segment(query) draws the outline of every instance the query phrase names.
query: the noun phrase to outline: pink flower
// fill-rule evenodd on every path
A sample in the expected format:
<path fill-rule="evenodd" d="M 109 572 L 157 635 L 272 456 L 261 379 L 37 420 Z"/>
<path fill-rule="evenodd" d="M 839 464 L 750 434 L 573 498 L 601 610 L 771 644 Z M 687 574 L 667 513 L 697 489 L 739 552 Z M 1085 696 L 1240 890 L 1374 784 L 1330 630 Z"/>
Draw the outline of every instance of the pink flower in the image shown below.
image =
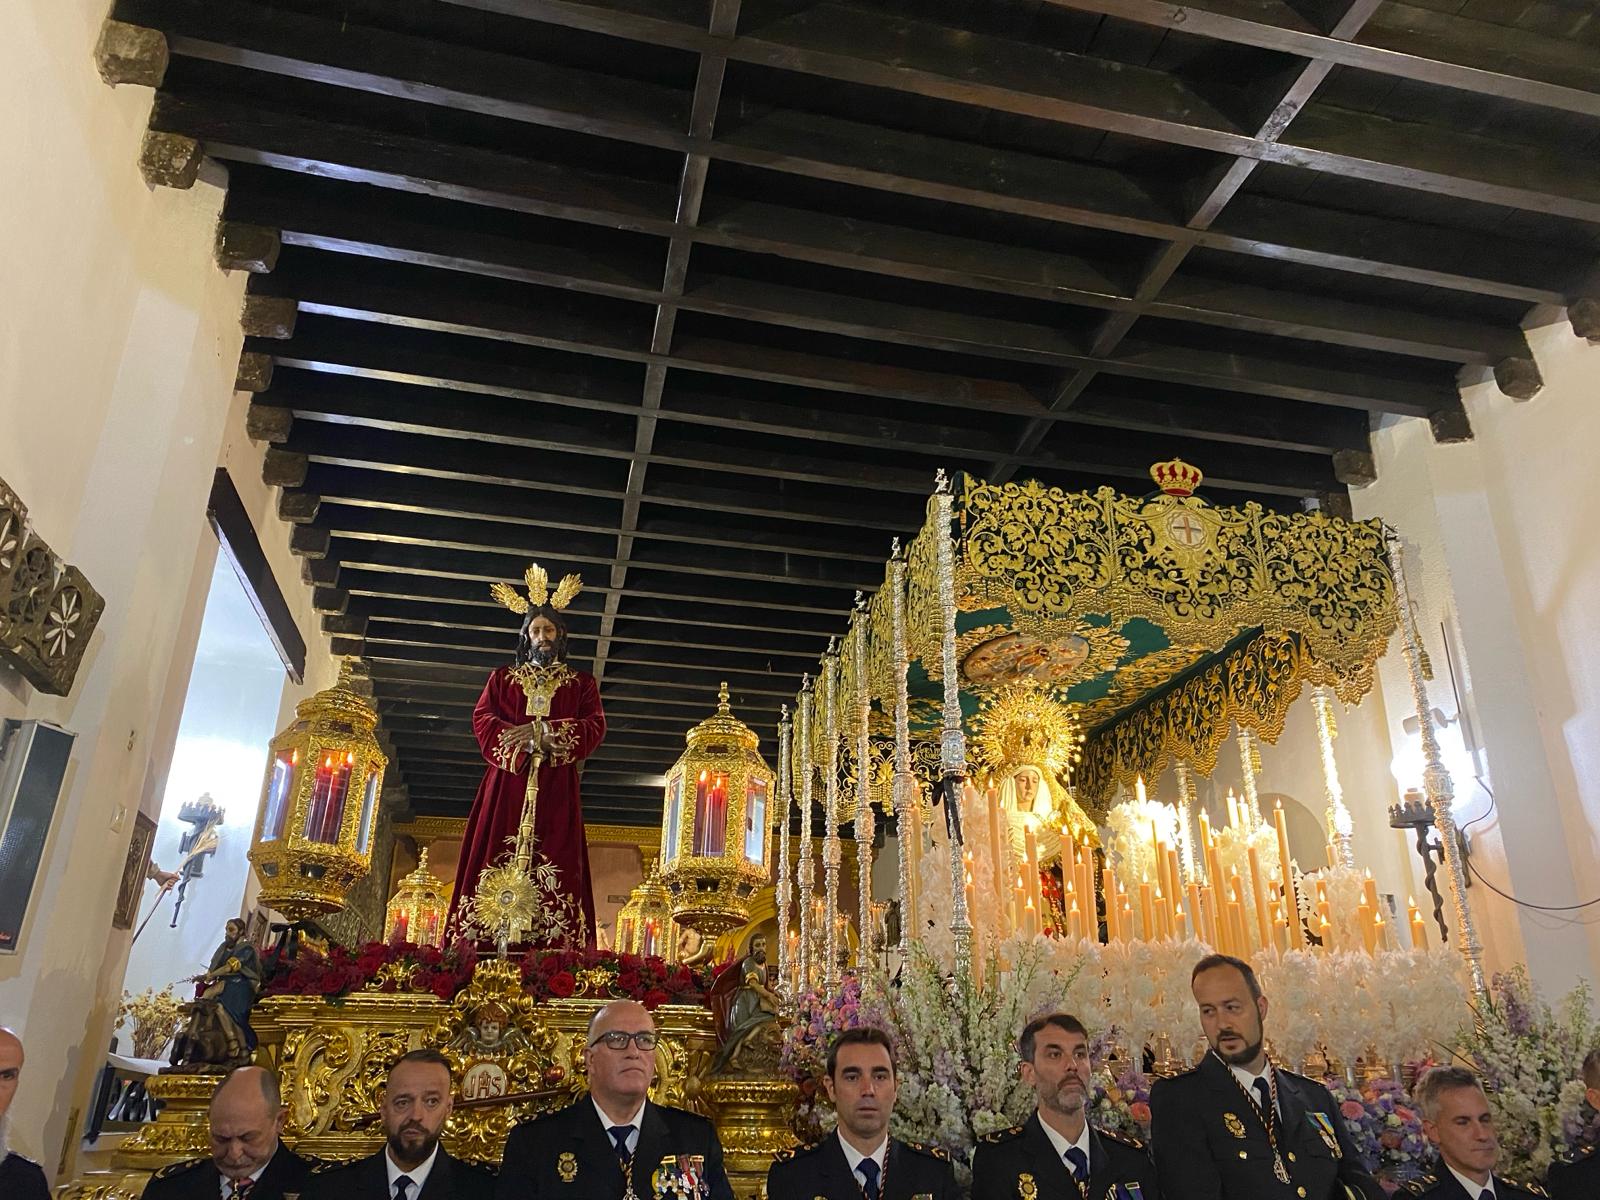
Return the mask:
<path fill-rule="evenodd" d="M 1361 1120 L 1365 1115 L 1365 1107 L 1360 1103 L 1353 1100 L 1344 1100 L 1339 1107 L 1342 1116 L 1350 1120 Z"/>

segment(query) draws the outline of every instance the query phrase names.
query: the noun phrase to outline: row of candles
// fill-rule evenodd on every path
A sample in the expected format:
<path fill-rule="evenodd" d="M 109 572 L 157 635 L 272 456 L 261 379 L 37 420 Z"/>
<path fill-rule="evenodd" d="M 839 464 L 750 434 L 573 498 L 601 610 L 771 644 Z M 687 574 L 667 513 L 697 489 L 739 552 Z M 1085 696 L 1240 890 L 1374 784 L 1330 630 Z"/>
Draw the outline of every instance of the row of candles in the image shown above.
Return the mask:
<path fill-rule="evenodd" d="M 1285 868 L 1291 863 L 1286 818 L 1280 801 L 1272 814 L 1278 853 L 1278 872 L 1268 874 L 1256 846 L 1246 846 L 1246 872 L 1224 872 L 1208 813 L 1200 813 L 1200 858 L 1206 882 L 1195 871 L 1185 879 L 1180 848 L 1163 839 L 1153 823 L 1150 846 L 1156 878 L 1147 873 L 1135 890 L 1123 887 L 1110 865 L 1099 870 L 1100 894 L 1096 894 L 1096 870 L 1093 847 L 1063 826 L 1061 840 L 1061 914 L 1047 914 L 1041 887 L 1041 865 L 1035 825 L 1025 824 L 1021 859 L 1014 881 L 1000 876 L 1008 844 L 999 802 L 992 794 L 987 805 L 991 862 L 995 864 L 993 904 L 979 896 L 970 849 L 965 856 L 964 887 L 976 944 L 1003 940 L 1010 932 L 1030 937 L 1046 931 L 1069 940 L 1100 939 L 1102 912 L 1107 942 L 1198 938 L 1221 952 L 1246 957 L 1262 947 L 1281 952 L 1310 945 Z M 1354 916 L 1360 947 L 1371 953 L 1396 945 L 1383 913 L 1376 884 L 1368 870 Z M 1359 948 L 1333 919 L 1326 882 L 1318 879 L 1309 924 L 1322 950 Z M 1230 793 L 1227 798 L 1230 827 L 1247 834 L 1266 825 L 1254 806 Z M 1426 926 L 1413 898 L 1408 903 L 1407 919 L 1413 948 L 1428 947 Z M 1146 800 L 1143 780 L 1136 781 L 1136 796 Z M 1329 847 L 1330 867 L 1336 859 Z"/>

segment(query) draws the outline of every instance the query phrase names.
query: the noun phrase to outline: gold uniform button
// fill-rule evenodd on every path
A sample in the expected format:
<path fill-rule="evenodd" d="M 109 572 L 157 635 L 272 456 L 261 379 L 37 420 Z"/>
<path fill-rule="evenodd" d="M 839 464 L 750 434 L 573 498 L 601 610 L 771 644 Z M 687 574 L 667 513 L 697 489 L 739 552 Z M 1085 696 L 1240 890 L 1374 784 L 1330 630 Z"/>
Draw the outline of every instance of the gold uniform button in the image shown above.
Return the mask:
<path fill-rule="evenodd" d="M 1302 1186 L 1297 1188 L 1297 1195 L 1303 1199 L 1306 1195 L 1306 1189 Z"/>
<path fill-rule="evenodd" d="M 1241 1150 L 1239 1153 L 1239 1158 L 1244 1161 L 1248 1156 L 1246 1151 Z"/>
<path fill-rule="evenodd" d="M 1296 1161 L 1295 1154 L 1291 1152 L 1287 1154 L 1288 1161 L 1292 1163 Z"/>

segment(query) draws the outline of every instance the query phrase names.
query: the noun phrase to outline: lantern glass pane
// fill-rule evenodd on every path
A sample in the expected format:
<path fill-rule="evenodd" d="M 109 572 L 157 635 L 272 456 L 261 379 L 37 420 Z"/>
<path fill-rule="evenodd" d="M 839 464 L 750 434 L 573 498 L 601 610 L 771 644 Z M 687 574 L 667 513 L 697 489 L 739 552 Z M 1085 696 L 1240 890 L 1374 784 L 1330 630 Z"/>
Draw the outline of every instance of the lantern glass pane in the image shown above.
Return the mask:
<path fill-rule="evenodd" d="M 676 774 L 668 779 L 665 810 L 665 821 L 662 848 L 664 860 L 669 863 L 677 858 L 679 832 L 681 827 L 682 805 L 682 774 Z"/>
<path fill-rule="evenodd" d="M 748 783 L 745 809 L 744 856 L 749 863 L 764 868 L 766 811 L 767 807 L 767 781 L 753 776 Z"/>
<path fill-rule="evenodd" d="M 305 840 L 330 845 L 337 844 L 343 820 L 354 756 L 334 750 L 325 750 L 318 762 L 304 829 Z"/>
<path fill-rule="evenodd" d="M 692 854 L 697 857 L 719 858 L 723 855 L 726 844 L 728 776 L 725 772 L 702 770 L 696 782 L 696 805 Z"/>
<path fill-rule="evenodd" d="M 297 756 L 292 752 L 283 752 L 272 759 L 270 779 L 268 783 L 266 807 L 260 840 L 264 842 L 275 841 L 282 837 L 290 800 L 292 796 Z"/>
<path fill-rule="evenodd" d="M 357 842 L 357 852 L 364 855 L 369 853 L 371 837 L 375 814 L 380 779 L 376 771 L 369 770 L 365 786 Z"/>

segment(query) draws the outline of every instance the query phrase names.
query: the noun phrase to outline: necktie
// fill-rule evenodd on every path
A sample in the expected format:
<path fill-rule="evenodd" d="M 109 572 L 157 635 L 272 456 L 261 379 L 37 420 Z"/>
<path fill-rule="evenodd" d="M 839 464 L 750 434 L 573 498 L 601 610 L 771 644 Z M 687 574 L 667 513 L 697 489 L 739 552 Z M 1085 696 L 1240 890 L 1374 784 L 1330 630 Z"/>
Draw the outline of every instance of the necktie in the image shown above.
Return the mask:
<path fill-rule="evenodd" d="M 255 1184 L 255 1179 L 247 1178 L 230 1180 L 229 1200 L 245 1200 L 249 1195 Z"/>
<path fill-rule="evenodd" d="M 1265 1078 L 1258 1077 L 1253 1082 L 1257 1105 L 1265 1122 L 1270 1126 L 1275 1115 L 1269 1084 Z"/>
<path fill-rule="evenodd" d="M 626 1172 L 630 1164 L 632 1156 L 627 1146 L 628 1138 L 633 1134 L 635 1127 L 630 1124 L 626 1125 L 609 1127 L 608 1131 L 615 1144 L 615 1150 L 622 1168 Z"/>
<path fill-rule="evenodd" d="M 1070 1166 L 1074 1178 L 1081 1183 L 1086 1181 L 1088 1177 L 1088 1162 L 1087 1157 L 1083 1150 L 1076 1146 L 1071 1146 L 1065 1152 L 1065 1157 Z"/>
<path fill-rule="evenodd" d="M 856 1169 L 863 1178 L 864 1182 L 863 1193 L 869 1200 L 878 1200 L 880 1169 L 876 1161 L 870 1158 L 864 1158 L 858 1165 Z"/>
<path fill-rule="evenodd" d="M 1496 1195 L 1493 1189 L 1485 1187 L 1480 1194 L 1479 1200 L 1496 1200 Z"/>
<path fill-rule="evenodd" d="M 393 1200 L 407 1200 L 407 1194 L 414 1182 L 409 1176 L 401 1175 L 394 1180 L 394 1195 Z"/>

